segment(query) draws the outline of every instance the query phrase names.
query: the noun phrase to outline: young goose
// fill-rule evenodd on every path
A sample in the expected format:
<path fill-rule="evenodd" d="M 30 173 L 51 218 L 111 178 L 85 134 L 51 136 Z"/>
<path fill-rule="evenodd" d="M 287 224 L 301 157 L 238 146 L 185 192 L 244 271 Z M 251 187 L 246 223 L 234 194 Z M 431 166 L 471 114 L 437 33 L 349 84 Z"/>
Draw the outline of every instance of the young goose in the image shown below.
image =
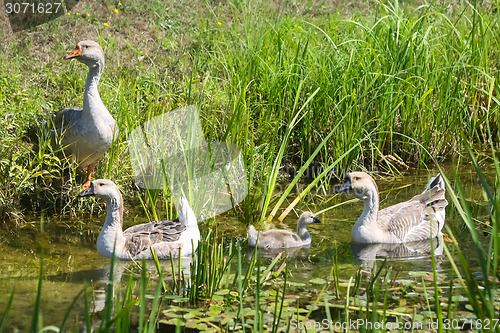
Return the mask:
<path fill-rule="evenodd" d="M 114 252 L 116 258 L 127 260 L 144 258 L 152 260 L 151 247 L 155 250 L 159 259 L 177 257 L 181 248 L 181 256 L 189 256 L 196 250 L 200 235 L 196 217 L 186 198 L 181 197 L 178 208 L 179 221 L 157 221 L 133 226 L 123 231 L 123 200 L 119 189 L 112 181 L 105 179 L 92 181 L 89 187 L 80 193 L 78 197 L 95 196 L 106 200 L 107 210 L 105 222 L 97 240 L 97 249 L 99 254 L 110 258 Z"/>
<path fill-rule="evenodd" d="M 104 66 L 104 53 L 99 44 L 93 41 L 82 41 L 76 45 L 75 49 L 64 57 L 64 59 L 76 59 L 89 67 L 85 88 L 83 103 L 83 107 L 68 107 L 57 112 L 54 117 L 55 130 L 52 134 L 52 142 L 55 142 L 55 133 L 62 137 L 61 143 L 67 154 L 72 155 L 82 169 L 87 168 L 87 175 L 83 187 L 87 188 L 90 184 L 93 169 L 99 159 L 111 146 L 118 136 L 118 127 L 115 121 L 101 100 L 98 90 L 98 85 Z"/>
<path fill-rule="evenodd" d="M 267 231 L 259 232 L 251 225 L 248 231 L 248 242 L 249 246 L 254 247 L 256 246 L 260 248 L 270 249 L 287 248 L 297 247 L 310 245 L 311 241 L 311 237 L 306 228 L 309 225 L 313 223 L 321 223 L 321 221 L 315 217 L 313 213 L 309 212 L 304 212 L 300 217 L 297 226 L 297 233 L 291 231 L 274 229 Z"/>
<path fill-rule="evenodd" d="M 444 182 L 440 174 L 432 179 L 423 193 L 415 196 L 408 201 L 397 204 L 379 211 L 379 192 L 374 179 L 364 172 L 353 172 L 346 174 L 344 182 L 335 192 L 345 192 L 358 198 L 364 200 L 364 210 L 356 222 L 351 232 L 351 237 L 354 242 L 363 243 L 401 243 L 429 239 L 441 234 L 445 218 L 445 208 L 448 203 L 445 197 L 445 187 Z"/>

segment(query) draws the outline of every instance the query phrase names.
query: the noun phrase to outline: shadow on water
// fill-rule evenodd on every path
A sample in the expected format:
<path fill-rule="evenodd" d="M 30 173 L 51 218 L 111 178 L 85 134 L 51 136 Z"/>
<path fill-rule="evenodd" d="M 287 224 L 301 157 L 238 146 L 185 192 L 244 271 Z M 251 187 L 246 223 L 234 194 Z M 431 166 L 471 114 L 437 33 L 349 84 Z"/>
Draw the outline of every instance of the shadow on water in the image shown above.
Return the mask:
<path fill-rule="evenodd" d="M 0 293 L 7 296 L 0 298 L 0 308 L 4 308 L 8 300 L 8 296 L 15 287 L 15 295 L 11 311 L 17 315 L 8 321 L 9 330 L 28 331 L 36 294 L 42 246 L 44 261 L 44 281 L 42 293 L 42 313 L 45 325 L 59 325 L 69 305 L 86 284 L 94 289 L 93 303 L 94 312 L 102 311 L 104 303 L 110 260 L 99 256 L 95 248 L 95 242 L 104 217 L 100 216 L 84 223 L 81 218 L 59 220 L 53 219 L 44 225 L 44 234 L 40 233 L 39 219 L 33 216 L 33 222 L 14 230 L 3 228 L 0 232 Z M 291 283 L 302 283 L 317 278 L 328 278 L 335 257 L 338 262 L 340 277 L 346 279 L 355 275 L 360 267 L 369 271 L 375 262 L 387 258 L 389 266 L 403 277 L 418 271 L 427 272 L 432 271 L 430 250 L 435 249 L 438 271 L 449 271 L 449 264 L 442 254 L 444 244 L 441 239 L 434 240 L 432 246 L 430 241 L 401 245 L 376 245 L 362 246 L 350 242 L 350 230 L 364 208 L 360 201 L 328 211 L 321 218 L 323 224 L 308 228 L 313 241 L 310 248 L 288 250 L 284 255 L 289 257 L 287 264 Z M 393 188 L 400 188 L 381 195 L 381 208 L 406 200 L 421 192 L 431 174 L 410 174 L 401 179 L 381 180 L 377 181 L 381 192 Z M 468 232 L 450 204 L 447 209 L 446 223 L 450 226 L 463 251 L 470 254 L 471 265 L 477 267 L 476 255 Z M 462 171 L 462 178 L 477 220 L 482 221 L 487 214 L 488 207 L 484 204 L 484 198 L 473 172 Z M 217 217 L 219 235 L 229 240 L 243 240 L 246 236 L 247 226 L 236 217 L 229 215 Z M 316 211 L 347 200 L 346 196 L 337 196 L 324 206 L 305 205 L 284 219 L 282 227 L 294 230 L 302 209 Z M 137 272 L 137 266 L 129 262 L 118 262 L 114 278 L 115 283 L 121 283 Z M 134 224 L 146 222 L 145 218 L 129 218 L 133 216 L 141 216 L 142 212 L 129 210 L 125 220 L 126 227 Z M 276 251 L 262 251 L 261 256 L 270 260 L 277 255 Z M 83 302 L 78 302 L 73 311 L 80 314 L 83 309 Z M 165 273 L 169 270 L 170 262 L 164 261 Z M 247 258 L 252 256 L 252 249 L 248 249 Z M 401 188 L 405 184 L 413 185 Z"/>

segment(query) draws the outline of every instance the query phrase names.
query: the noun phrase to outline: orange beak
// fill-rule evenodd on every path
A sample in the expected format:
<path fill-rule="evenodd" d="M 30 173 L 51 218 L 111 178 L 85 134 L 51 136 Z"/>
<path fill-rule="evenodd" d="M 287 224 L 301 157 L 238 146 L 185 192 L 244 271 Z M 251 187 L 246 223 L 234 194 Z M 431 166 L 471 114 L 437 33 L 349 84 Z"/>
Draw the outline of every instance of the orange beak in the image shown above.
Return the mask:
<path fill-rule="evenodd" d="M 77 58 L 81 56 L 81 46 L 78 44 L 77 44 L 73 51 L 72 50 L 69 54 L 65 55 L 63 59 L 65 60 L 75 58 Z"/>

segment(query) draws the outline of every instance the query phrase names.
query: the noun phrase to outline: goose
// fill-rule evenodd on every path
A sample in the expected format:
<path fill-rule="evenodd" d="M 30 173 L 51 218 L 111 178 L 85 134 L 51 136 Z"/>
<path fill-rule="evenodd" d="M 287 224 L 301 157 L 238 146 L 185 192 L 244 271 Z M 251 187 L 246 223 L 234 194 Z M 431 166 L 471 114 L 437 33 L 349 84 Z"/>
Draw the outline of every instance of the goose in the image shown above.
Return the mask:
<path fill-rule="evenodd" d="M 104 225 L 97 239 L 97 250 L 100 255 L 112 258 L 113 252 L 116 258 L 125 260 L 138 259 L 154 259 L 150 249 L 154 249 L 159 259 L 164 259 L 172 257 L 178 257 L 179 251 L 183 257 L 192 255 L 195 250 L 200 239 L 200 233 L 198 228 L 197 219 L 186 198 L 180 197 L 178 209 L 179 221 L 155 221 L 133 226 L 123 231 L 123 201 L 121 193 L 117 185 L 110 180 L 104 179 L 100 179 L 92 181 L 90 186 L 81 192 L 78 197 L 95 196 L 106 200 L 107 210 Z"/>
<path fill-rule="evenodd" d="M 71 155 L 78 163 L 80 168 L 88 172 L 83 187 L 86 188 L 90 185 L 92 173 L 97 162 L 109 149 L 118 136 L 118 127 L 114 119 L 101 100 L 98 89 L 98 84 L 104 68 L 104 53 L 100 45 L 93 41 L 82 41 L 68 54 L 64 56 L 64 60 L 75 59 L 89 67 L 83 101 L 83 107 L 68 107 L 56 112 L 53 121 L 55 130 L 51 133 L 52 142 L 56 142 L 56 134 L 61 138 L 60 142 L 66 154 Z"/>
<path fill-rule="evenodd" d="M 310 245 L 311 241 L 311 237 L 306 228 L 309 225 L 315 223 L 321 223 L 321 221 L 315 217 L 312 212 L 304 212 L 300 217 L 297 226 L 297 233 L 287 230 L 282 230 L 274 229 L 262 232 L 258 232 L 253 225 L 250 226 L 248 232 L 248 246 L 255 247 L 266 249 L 288 248 L 306 246 Z"/>
<path fill-rule="evenodd" d="M 379 194 L 377 186 L 373 178 L 364 172 L 352 172 L 346 174 L 344 181 L 335 192 L 337 193 L 346 192 L 364 201 L 364 209 L 351 231 L 351 238 L 354 242 L 367 244 L 374 243 L 403 243 L 433 238 L 440 235 L 445 221 L 445 208 L 448 203 L 445 197 L 445 184 L 440 174 L 433 178 L 426 187 L 423 193 L 415 196 L 411 199 L 379 211 Z"/>

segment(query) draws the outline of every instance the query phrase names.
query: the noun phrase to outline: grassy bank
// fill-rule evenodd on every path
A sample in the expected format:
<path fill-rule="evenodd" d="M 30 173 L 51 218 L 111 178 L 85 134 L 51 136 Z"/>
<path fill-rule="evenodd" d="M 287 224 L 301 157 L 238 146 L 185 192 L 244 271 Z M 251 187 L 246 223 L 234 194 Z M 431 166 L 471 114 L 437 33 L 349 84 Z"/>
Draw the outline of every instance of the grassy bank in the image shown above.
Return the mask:
<path fill-rule="evenodd" d="M 475 147 L 487 144 L 486 124 L 490 126 L 494 142 L 498 143 L 498 55 L 500 30 L 497 10 L 488 4 L 476 5 L 456 2 L 428 5 L 375 2 L 368 8 L 343 7 L 319 2 L 277 4 L 246 2 L 196 3 L 152 1 L 146 5 L 138 1 L 103 1 L 91 7 L 83 2 L 58 19 L 32 29 L 12 34 L 4 27 L 0 49 L 0 210 L 4 219 L 14 218 L 21 212 L 45 210 L 54 213 L 66 213 L 78 208 L 72 197 L 77 175 L 73 168 L 64 175 L 61 170 L 67 163 L 43 145 L 33 145 L 42 133 L 47 111 L 81 103 L 87 68 L 76 62 L 64 62 L 60 59 L 81 39 L 99 40 L 106 53 L 106 67 L 99 88 L 102 99 L 120 126 L 120 140 L 101 161 L 96 176 L 112 179 L 130 194 L 135 194 L 126 145 L 128 133 L 142 123 L 166 111 L 191 104 L 198 106 L 207 140 L 232 142 L 242 147 L 251 194 L 243 204 L 244 217 L 249 221 L 260 220 L 269 208 L 278 168 L 286 166 L 301 166 L 312 156 L 311 165 L 330 166 L 336 161 L 334 171 L 376 167 L 383 171 L 394 172 L 409 165 L 425 165 L 465 153 L 464 139 Z M 426 155 L 416 142 L 431 153 Z M 301 120 L 293 122 L 299 112 Z"/>
<path fill-rule="evenodd" d="M 73 164 L 51 149 L 43 133 L 50 124 L 48 110 L 81 104 L 87 68 L 76 62 L 62 62 L 62 57 L 80 40 L 91 39 L 99 41 L 106 53 L 106 67 L 99 87 L 101 97 L 121 127 L 119 140 L 100 162 L 95 177 L 111 178 L 125 192 L 127 201 L 142 202 L 150 217 L 170 211 L 168 193 L 139 190 L 134 184 L 127 149 L 127 137 L 131 131 L 160 113 L 196 103 L 207 141 L 229 141 L 242 147 L 250 193 L 235 214 L 249 222 L 262 221 L 270 212 L 274 216 L 302 174 L 315 167 L 318 172 L 311 183 L 327 193 L 334 176 L 347 169 L 377 169 L 381 172 L 396 173 L 408 166 L 434 166 L 436 162 L 466 159 L 474 166 L 490 212 L 489 221 L 478 227 L 470 208 L 470 199 L 461 189 L 460 174 L 446 174 L 448 198 L 454 214 L 458 214 L 472 240 L 479 262 L 478 274 L 449 230 L 453 243 L 445 245 L 444 256 L 450 264 L 448 271 L 439 273 L 433 257 L 430 272 L 419 272 L 407 279 L 398 279 L 398 273 L 379 262 L 371 273 L 360 271 L 349 280 L 339 278 L 337 259 L 332 258 L 331 274 L 307 281 L 307 286 L 290 283 L 288 277 L 299 270 L 278 256 L 276 260 L 243 259 L 241 244 L 226 244 L 206 222 L 197 258 L 191 265 L 189 276 L 172 261 L 171 270 L 137 268 L 127 283 L 116 288 L 106 282 L 106 305 L 97 317 L 90 309 L 95 286 L 85 287 L 74 302 L 85 309 L 74 318 L 71 306 L 61 325 L 44 329 L 56 332 L 70 326 L 95 331 L 152 331 L 161 324 L 199 329 L 265 331 L 289 330 L 300 323 L 311 326 L 325 318 L 342 324 L 357 319 L 410 323 L 419 322 L 438 331 L 464 324 L 466 329 L 500 332 L 500 325 L 493 326 L 491 319 L 499 317 L 499 193 L 500 165 L 497 160 L 499 112 L 499 53 L 500 33 L 498 9 L 487 3 L 443 2 L 431 5 L 415 3 L 374 2 L 364 7 L 349 7 L 333 3 L 288 1 L 281 3 L 175 1 L 100 1 L 92 6 L 82 1 L 66 15 L 33 29 L 11 34 L 4 23 L 0 46 L 0 213 L 3 220 L 21 221 L 23 214 L 43 211 L 49 214 L 66 214 L 89 210 L 93 202 L 74 199 L 82 180 Z M 31 327 L 32 332 L 45 328 L 40 312 L 44 275 L 42 262 Z M 0 332 L 8 329 L 9 320 L 16 314 L 9 311 L 17 296 L 14 289 L 0 320 Z M 290 172 L 291 186 L 274 196 L 284 170 Z M 496 169 L 492 187 L 482 174 L 481 168 Z M 478 232 L 484 232 L 486 243 L 479 241 Z M 312 190 L 307 186 L 298 199 Z"/>

